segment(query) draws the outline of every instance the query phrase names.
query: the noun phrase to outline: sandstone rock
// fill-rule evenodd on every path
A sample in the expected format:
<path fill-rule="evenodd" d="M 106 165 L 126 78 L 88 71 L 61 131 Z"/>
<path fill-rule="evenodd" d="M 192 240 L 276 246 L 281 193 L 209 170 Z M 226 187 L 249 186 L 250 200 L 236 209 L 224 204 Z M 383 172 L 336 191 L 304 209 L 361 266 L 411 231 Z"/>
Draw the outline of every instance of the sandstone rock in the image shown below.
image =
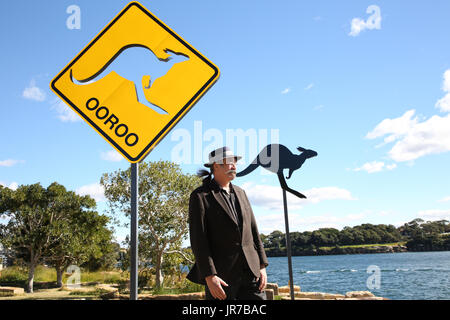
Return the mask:
<path fill-rule="evenodd" d="M 110 292 L 118 292 L 118 288 L 114 287 L 113 285 L 105 284 L 100 284 L 95 286 L 96 289 L 99 289 Z"/>
<path fill-rule="evenodd" d="M 275 290 L 271 289 L 266 288 L 264 291 L 266 295 L 266 299 L 269 300 L 274 300 L 274 291 Z"/>
<path fill-rule="evenodd" d="M 375 297 L 364 297 L 357 299 L 360 300 L 388 300 L 382 297 L 378 297 L 374 296 Z"/>
<path fill-rule="evenodd" d="M 371 292 L 367 291 L 350 291 L 352 292 L 348 292 L 345 294 L 345 298 L 358 298 L 371 297 L 375 297 Z"/>
<path fill-rule="evenodd" d="M 340 294 L 325 293 L 319 292 L 297 292 L 299 293 L 295 293 L 295 298 L 319 300 L 332 300 L 341 299 L 345 297 L 344 295 Z"/>
<path fill-rule="evenodd" d="M 279 288 L 277 283 L 267 283 L 266 288 L 268 289 L 272 289 L 274 293 L 274 295 L 279 295 Z"/>
<path fill-rule="evenodd" d="M 290 286 L 283 286 L 278 288 L 278 291 L 280 295 L 285 294 L 290 294 Z M 296 291 L 297 292 L 300 292 L 301 290 L 300 286 L 298 286 L 294 285 L 294 295 Z"/>
<path fill-rule="evenodd" d="M 159 295 L 145 294 L 138 294 L 138 299 L 141 300 L 204 300 L 205 298 L 205 293 L 203 292 L 195 292 L 197 293 L 175 294 L 163 294 Z M 125 295 L 121 294 L 122 295 L 118 295 L 118 298 L 122 300 L 129 300 L 129 295 Z"/>
<path fill-rule="evenodd" d="M 13 287 L 0 287 L 0 296 L 11 296 L 20 295 L 24 294 L 24 290 L 23 288 Z"/>
<path fill-rule="evenodd" d="M 285 301 L 291 300 L 290 296 L 289 296 L 283 295 L 285 296 L 281 296 L 281 300 L 287 300 Z M 312 300 L 314 299 L 308 298 L 295 298 L 295 300 Z"/>

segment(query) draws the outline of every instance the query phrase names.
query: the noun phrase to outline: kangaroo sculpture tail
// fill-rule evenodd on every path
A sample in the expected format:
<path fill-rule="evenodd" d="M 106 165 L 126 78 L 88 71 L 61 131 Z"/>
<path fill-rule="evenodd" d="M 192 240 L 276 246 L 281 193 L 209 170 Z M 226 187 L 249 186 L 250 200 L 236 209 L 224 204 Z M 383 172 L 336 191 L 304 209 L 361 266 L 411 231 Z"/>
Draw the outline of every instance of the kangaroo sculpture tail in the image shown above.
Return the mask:
<path fill-rule="evenodd" d="M 258 163 L 254 163 L 254 162 L 252 163 L 246 168 L 242 171 L 236 174 L 237 177 L 240 177 L 248 174 L 256 169 L 259 165 Z"/>

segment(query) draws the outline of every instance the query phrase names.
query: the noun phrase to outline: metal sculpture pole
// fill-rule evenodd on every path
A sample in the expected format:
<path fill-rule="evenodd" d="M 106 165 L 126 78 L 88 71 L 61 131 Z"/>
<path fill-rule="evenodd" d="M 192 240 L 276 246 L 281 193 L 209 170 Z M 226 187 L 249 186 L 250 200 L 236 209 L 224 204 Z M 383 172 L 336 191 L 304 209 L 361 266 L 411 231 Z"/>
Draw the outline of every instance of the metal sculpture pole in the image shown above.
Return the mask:
<path fill-rule="evenodd" d="M 138 167 L 138 163 L 132 163 L 131 166 L 131 236 L 131 259 L 130 282 L 130 300 L 138 300 Z"/>
<path fill-rule="evenodd" d="M 241 172 L 237 173 L 237 177 L 241 177 L 246 175 L 253 171 L 260 166 L 272 172 L 277 174 L 283 193 L 284 212 L 286 231 L 286 245 L 288 260 L 290 292 L 291 298 L 293 301 L 295 297 L 294 292 L 293 275 L 292 270 L 291 247 L 289 228 L 286 192 L 287 191 L 303 200 L 307 197 L 299 192 L 289 187 L 286 182 L 283 172 L 284 169 L 289 169 L 289 173 L 286 179 L 290 179 L 294 171 L 300 169 L 307 159 L 317 156 L 317 151 L 312 150 L 299 147 L 296 149 L 302 153 L 298 154 L 293 154 L 286 146 L 279 144 L 269 144 L 262 150 L 251 164 Z"/>
<path fill-rule="evenodd" d="M 295 299 L 294 291 L 293 276 L 292 267 L 291 248 L 291 244 L 289 230 L 288 212 L 286 194 L 286 192 L 283 188 L 283 192 L 284 214 L 285 218 L 286 240 L 286 244 L 288 260 L 289 273 L 289 277 L 290 291 L 291 300 Z"/>

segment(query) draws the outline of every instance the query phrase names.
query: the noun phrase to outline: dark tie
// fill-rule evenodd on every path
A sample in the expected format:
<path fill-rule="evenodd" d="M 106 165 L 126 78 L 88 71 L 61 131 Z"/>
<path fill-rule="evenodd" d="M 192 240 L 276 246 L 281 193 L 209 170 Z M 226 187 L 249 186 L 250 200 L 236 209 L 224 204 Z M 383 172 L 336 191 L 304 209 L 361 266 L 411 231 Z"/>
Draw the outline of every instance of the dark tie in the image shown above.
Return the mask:
<path fill-rule="evenodd" d="M 226 190 L 222 189 L 221 192 L 230 210 L 234 216 L 239 226 L 240 226 L 241 223 L 239 215 L 236 208 L 236 204 L 235 197 L 234 193 L 230 190 L 230 193 L 226 192 Z"/>

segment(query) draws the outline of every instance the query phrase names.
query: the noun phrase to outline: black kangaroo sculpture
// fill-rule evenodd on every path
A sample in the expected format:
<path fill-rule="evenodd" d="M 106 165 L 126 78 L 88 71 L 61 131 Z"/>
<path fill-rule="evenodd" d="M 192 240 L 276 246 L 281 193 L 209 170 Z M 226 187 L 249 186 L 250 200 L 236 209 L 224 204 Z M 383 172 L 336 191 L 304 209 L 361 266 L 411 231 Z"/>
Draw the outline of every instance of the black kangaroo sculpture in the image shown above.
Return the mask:
<path fill-rule="evenodd" d="M 286 146 L 279 144 L 269 144 L 262 150 L 251 164 L 241 172 L 237 173 L 237 177 L 245 176 L 256 169 L 259 166 L 277 174 L 281 187 L 285 190 L 301 198 L 306 198 L 306 196 L 295 190 L 289 188 L 284 177 L 283 172 L 284 169 L 289 169 L 289 175 L 285 178 L 290 179 L 293 172 L 301 167 L 307 159 L 317 156 L 317 152 L 312 150 L 306 149 L 300 147 L 296 148 L 301 152 L 299 155 L 293 154 Z"/>

